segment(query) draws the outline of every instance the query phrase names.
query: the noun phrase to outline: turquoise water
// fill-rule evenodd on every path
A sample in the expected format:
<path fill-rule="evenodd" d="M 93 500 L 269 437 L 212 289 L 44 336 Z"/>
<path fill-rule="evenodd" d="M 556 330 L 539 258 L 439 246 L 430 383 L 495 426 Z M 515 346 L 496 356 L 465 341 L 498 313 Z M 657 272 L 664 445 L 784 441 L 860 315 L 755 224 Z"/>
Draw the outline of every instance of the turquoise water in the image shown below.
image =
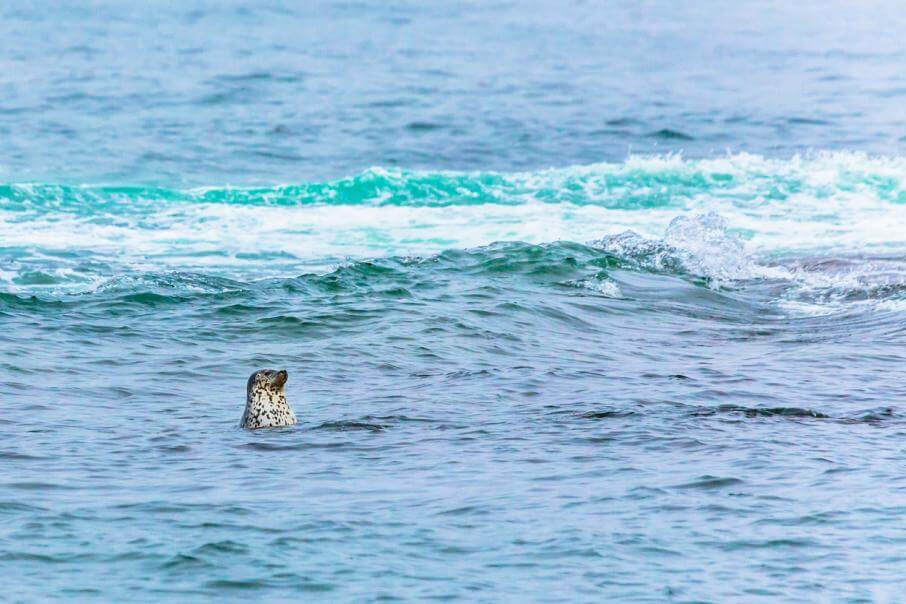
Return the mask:
<path fill-rule="evenodd" d="M 906 293 L 906 173 L 902 14 L 893 3 L 675 7 L 671 4 L 345 4 L 296 6 L 192 3 L 0 7 L 0 136 L 0 465 L 0 568 L 8 601 L 462 600 L 467 601 L 901 601 L 903 592 Z M 288 368 L 287 396 L 301 422 L 292 429 L 240 431 L 246 378 L 261 367 Z"/>

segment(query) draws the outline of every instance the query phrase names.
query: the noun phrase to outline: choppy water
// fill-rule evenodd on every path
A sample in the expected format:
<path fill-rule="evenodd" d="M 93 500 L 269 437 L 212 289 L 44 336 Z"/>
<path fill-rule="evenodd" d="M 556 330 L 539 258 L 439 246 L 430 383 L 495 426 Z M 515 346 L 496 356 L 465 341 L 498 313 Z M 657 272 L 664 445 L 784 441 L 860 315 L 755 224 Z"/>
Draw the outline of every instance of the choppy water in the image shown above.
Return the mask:
<path fill-rule="evenodd" d="M 687 8 L 655 4 L 451 4 L 439 7 L 361 3 L 297 8 L 229 4 L 3 7 L 0 90 L 0 406 L 0 571 L 9 600 L 296 600 L 452 599 L 491 601 L 901 601 L 905 540 L 906 172 L 902 14 L 894 3 Z M 294 429 L 239 431 L 247 374 L 264 365 L 289 369 L 288 396 L 302 422 Z"/>

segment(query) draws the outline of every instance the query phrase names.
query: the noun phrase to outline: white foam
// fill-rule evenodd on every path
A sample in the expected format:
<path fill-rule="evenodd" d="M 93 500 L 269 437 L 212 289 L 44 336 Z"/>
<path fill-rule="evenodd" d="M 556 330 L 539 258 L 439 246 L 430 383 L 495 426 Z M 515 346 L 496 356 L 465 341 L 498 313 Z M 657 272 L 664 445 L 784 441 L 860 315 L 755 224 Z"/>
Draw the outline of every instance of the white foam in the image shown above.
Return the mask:
<path fill-rule="evenodd" d="M 584 280 L 578 283 L 580 286 L 595 292 L 605 297 L 617 299 L 623 297 L 623 294 L 617 284 L 611 281 L 598 279 L 594 280 Z"/>
<path fill-rule="evenodd" d="M 347 206 L 262 207 L 215 204 L 194 204 L 165 209 L 150 217 L 138 219 L 119 219 L 111 224 L 67 214 L 39 217 L 27 223 L 28 229 L 12 222 L 8 213 L 0 212 L 0 238 L 6 246 L 33 247 L 48 250 L 90 250 L 99 257 L 146 266 L 185 268 L 251 264 L 262 265 L 259 259 L 242 260 L 242 255 L 291 255 L 268 262 L 293 265 L 325 258 L 435 253 L 445 249 L 474 247 L 500 240 L 519 240 L 532 243 L 588 239 L 600 234 L 632 228 L 642 230 L 669 222 L 671 212 L 656 211 L 659 217 L 597 207 L 533 203 L 519 206 L 492 205 L 437 207 L 375 207 Z"/>
<path fill-rule="evenodd" d="M 393 204 L 391 189 L 413 175 L 397 169 L 372 169 L 357 178 L 392 182 L 368 190 L 373 197 L 359 203 L 329 203 L 336 188 L 325 187 L 325 203 L 301 205 L 247 205 L 202 202 L 203 188 L 185 192 L 186 202 L 136 204 L 130 211 L 116 212 L 116 204 L 107 204 L 95 212 L 52 203 L 30 209 L 27 203 L 0 209 L 0 240 L 3 246 L 30 250 L 32 260 L 43 251 L 89 251 L 93 260 L 149 270 L 213 271 L 241 278 L 287 276 L 347 259 L 394 255 L 426 255 L 447 249 L 475 247 L 503 239 L 540 243 L 558 240 L 587 241 L 632 230 L 645 241 L 659 241 L 680 252 L 678 257 L 687 271 L 706 277 L 716 286 L 739 279 L 780 278 L 817 288 L 814 274 L 784 275 L 785 267 L 765 267 L 766 259 L 786 255 L 903 254 L 906 247 L 906 157 L 878 158 L 859 153 L 837 152 L 778 160 L 744 153 L 706 160 L 687 160 L 678 155 L 630 158 L 625 162 L 496 175 L 452 173 L 414 174 L 428 183 L 418 191 L 432 191 L 431 179 L 447 174 L 470 184 L 436 191 L 446 205 L 430 205 L 433 199 Z M 14 265 L 0 261 L 0 280 L 8 284 L 29 262 Z M 52 259 L 56 266 L 74 268 L 80 260 Z M 24 196 L 41 194 L 33 185 L 16 187 Z"/>

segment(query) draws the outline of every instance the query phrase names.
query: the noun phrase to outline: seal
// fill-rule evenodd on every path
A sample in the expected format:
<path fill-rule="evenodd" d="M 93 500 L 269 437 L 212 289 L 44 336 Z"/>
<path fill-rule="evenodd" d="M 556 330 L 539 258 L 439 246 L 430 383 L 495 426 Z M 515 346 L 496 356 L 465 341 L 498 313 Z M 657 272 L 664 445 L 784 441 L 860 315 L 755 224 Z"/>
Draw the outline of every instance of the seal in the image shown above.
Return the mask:
<path fill-rule="evenodd" d="M 248 378 L 246 406 L 240 424 L 241 428 L 254 429 L 268 427 L 276 427 L 293 425 L 297 423 L 297 418 L 285 398 L 284 387 L 288 377 L 287 370 L 264 369 L 255 372 Z"/>

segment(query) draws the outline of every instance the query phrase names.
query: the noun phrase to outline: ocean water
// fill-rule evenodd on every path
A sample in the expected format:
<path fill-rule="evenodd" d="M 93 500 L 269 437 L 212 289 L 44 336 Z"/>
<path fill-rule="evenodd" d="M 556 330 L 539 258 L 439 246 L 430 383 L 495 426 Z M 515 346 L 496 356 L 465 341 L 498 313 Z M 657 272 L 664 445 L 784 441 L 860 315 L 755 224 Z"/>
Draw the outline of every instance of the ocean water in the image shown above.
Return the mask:
<path fill-rule="evenodd" d="M 0 570 L 3 601 L 678 601 L 902 602 L 906 593 L 906 110 L 906 14 L 896 2 L 676 3 L 656 2 L 306 3 L 302 6 L 272 2 L 22 3 L 0 5 Z M 247 376 L 261 367 L 285 368 L 298 427 L 250 432 L 238 428 Z"/>

